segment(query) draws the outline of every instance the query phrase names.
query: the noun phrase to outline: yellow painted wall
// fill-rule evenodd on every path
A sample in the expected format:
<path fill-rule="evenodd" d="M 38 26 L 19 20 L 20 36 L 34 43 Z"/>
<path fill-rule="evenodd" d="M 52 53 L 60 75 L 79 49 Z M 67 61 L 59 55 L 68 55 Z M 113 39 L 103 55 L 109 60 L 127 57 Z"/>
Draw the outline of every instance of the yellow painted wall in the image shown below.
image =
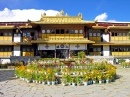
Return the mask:
<path fill-rule="evenodd" d="M 130 56 L 130 52 L 112 52 L 112 56 Z"/>
<path fill-rule="evenodd" d="M 0 52 L 0 57 L 8 57 L 12 56 L 12 52 Z"/>
<path fill-rule="evenodd" d="M 125 36 L 113 36 L 115 37 L 111 36 L 111 41 L 124 41 L 129 40 L 129 37 Z"/>
<path fill-rule="evenodd" d="M 34 56 L 34 52 L 22 52 L 22 56 Z"/>
<path fill-rule="evenodd" d="M 0 36 L 0 41 L 12 41 L 12 36 Z"/>
<path fill-rule="evenodd" d="M 97 41 L 101 41 L 101 37 L 97 36 L 92 36 L 88 38 L 90 39 L 88 40 Z"/>

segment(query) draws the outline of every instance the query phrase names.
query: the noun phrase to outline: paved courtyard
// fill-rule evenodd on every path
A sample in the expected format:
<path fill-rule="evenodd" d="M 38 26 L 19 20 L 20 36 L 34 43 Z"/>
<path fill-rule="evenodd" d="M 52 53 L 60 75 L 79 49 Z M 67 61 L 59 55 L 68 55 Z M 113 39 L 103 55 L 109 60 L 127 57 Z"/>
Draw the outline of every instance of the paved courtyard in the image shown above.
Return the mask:
<path fill-rule="evenodd" d="M 23 81 L 19 80 L 21 79 L 16 79 L 14 76 L 14 70 L 0 70 L 0 97 L 130 97 L 130 68 L 124 69 L 119 66 L 117 68 L 117 74 L 121 77 L 114 82 L 107 84 L 96 84 L 85 86 L 64 86 L 60 85 L 52 86 L 45 85 L 32 83 L 27 83 Z"/>

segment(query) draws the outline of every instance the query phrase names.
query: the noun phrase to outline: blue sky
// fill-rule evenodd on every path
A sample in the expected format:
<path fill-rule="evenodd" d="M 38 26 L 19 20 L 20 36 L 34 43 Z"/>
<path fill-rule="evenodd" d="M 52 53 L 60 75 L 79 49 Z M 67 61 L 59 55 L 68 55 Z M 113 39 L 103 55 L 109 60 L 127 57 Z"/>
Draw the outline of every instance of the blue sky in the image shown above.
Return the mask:
<path fill-rule="evenodd" d="M 87 20 L 94 20 L 97 16 L 101 16 L 98 18 L 104 18 L 101 20 L 110 21 L 125 21 L 130 22 L 130 10 L 129 12 L 130 6 L 130 0 L 0 0 L 0 16 L 1 18 L 5 18 L 7 16 L 7 12 L 3 10 L 6 8 L 7 8 L 9 13 L 10 12 L 13 10 L 20 9 L 18 10 L 30 9 L 41 10 L 41 9 L 45 11 L 47 10 L 51 10 L 60 11 L 62 8 L 66 14 L 67 13 L 71 16 L 76 16 L 80 11 L 82 14 L 84 19 Z M 13 11 L 13 14 L 12 19 L 14 15 L 15 15 Z M 8 17 L 10 16 L 8 12 Z M 33 15 L 35 15 L 34 12 Z"/>

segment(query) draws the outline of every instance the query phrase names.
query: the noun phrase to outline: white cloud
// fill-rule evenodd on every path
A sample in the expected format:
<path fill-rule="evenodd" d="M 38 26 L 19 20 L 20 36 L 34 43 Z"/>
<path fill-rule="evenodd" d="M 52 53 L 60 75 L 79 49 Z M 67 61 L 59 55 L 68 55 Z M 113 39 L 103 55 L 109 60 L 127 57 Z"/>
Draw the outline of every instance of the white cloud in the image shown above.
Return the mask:
<path fill-rule="evenodd" d="M 97 16 L 96 16 L 95 20 L 100 21 L 106 21 L 107 17 L 108 17 L 107 13 L 102 13 L 104 14 L 101 14 Z"/>
<path fill-rule="evenodd" d="M 53 16 L 57 14 L 58 13 L 59 15 L 59 11 L 53 10 L 44 10 L 40 9 L 42 10 L 32 9 L 22 9 L 24 10 L 17 9 L 11 10 L 7 8 L 3 9 L 5 10 L 0 11 L 0 22 L 11 21 L 27 21 L 28 19 L 33 21 L 37 21 L 40 20 L 41 16 L 41 14 L 43 14 L 45 12 L 47 16 Z"/>
<path fill-rule="evenodd" d="M 102 21 L 113 22 L 118 22 L 115 20 L 109 20 L 107 19 L 108 17 L 107 13 L 103 13 L 101 14 L 95 17 L 97 18 L 93 19 L 100 22 L 100 21 L 104 22 Z"/>

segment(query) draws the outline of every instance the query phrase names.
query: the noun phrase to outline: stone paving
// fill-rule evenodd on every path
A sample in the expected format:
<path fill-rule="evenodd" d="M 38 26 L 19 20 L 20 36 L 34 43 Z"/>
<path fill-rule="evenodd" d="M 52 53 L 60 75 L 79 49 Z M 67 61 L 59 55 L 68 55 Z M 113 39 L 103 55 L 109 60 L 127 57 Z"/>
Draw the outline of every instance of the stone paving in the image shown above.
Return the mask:
<path fill-rule="evenodd" d="M 117 74 L 121 77 L 114 82 L 107 84 L 96 84 L 85 86 L 70 86 L 54 85 L 56 86 L 49 85 L 51 86 L 39 84 L 33 83 L 26 83 L 26 82 L 19 79 L 16 79 L 14 76 L 14 70 L 0 70 L 0 97 L 130 97 L 130 68 L 121 68 L 119 65 L 117 68 Z"/>

